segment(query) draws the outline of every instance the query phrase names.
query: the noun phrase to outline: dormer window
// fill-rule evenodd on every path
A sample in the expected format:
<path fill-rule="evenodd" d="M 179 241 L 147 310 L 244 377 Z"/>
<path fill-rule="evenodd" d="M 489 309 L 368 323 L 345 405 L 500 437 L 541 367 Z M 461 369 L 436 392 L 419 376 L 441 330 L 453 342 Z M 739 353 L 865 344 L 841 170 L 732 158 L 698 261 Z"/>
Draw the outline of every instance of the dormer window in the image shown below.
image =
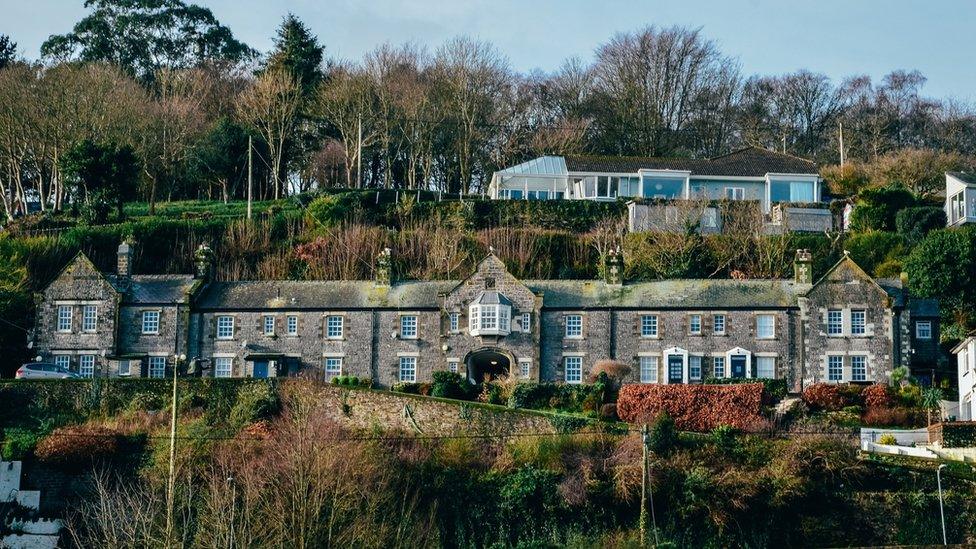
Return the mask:
<path fill-rule="evenodd" d="M 495 291 L 484 291 L 475 298 L 469 307 L 469 330 L 471 335 L 476 336 L 493 335 L 504 336 L 510 334 L 511 324 L 511 313 L 512 303 L 503 295 Z"/>

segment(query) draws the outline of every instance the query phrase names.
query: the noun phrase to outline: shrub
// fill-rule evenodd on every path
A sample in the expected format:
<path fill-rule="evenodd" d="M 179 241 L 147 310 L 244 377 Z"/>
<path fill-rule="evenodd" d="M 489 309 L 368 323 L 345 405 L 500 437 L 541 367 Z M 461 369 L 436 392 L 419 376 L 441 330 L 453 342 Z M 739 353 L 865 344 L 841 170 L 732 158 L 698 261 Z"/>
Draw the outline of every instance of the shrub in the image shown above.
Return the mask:
<path fill-rule="evenodd" d="M 677 429 L 675 420 L 664 410 L 656 414 L 654 421 L 649 433 L 650 439 L 650 448 L 654 453 L 664 455 L 668 454 L 677 445 L 678 439 Z"/>
<path fill-rule="evenodd" d="M 421 394 L 421 383 L 409 382 L 396 382 L 391 387 L 391 391 L 409 394 Z"/>
<path fill-rule="evenodd" d="M 781 400 L 787 396 L 788 392 L 787 380 L 782 378 L 771 379 L 769 378 L 718 378 L 710 377 L 705 379 L 704 383 L 707 385 L 726 385 L 748 383 L 763 383 L 765 395 L 773 402 Z"/>
<path fill-rule="evenodd" d="M 604 420 L 611 421 L 615 421 L 618 419 L 617 414 L 616 403 L 609 403 L 607 404 L 603 404 L 600 408 L 600 418 Z"/>
<path fill-rule="evenodd" d="M 737 431 L 734 427 L 727 425 L 720 425 L 711 431 L 711 439 L 714 444 L 721 449 L 728 450 L 735 448 L 737 445 Z"/>
<path fill-rule="evenodd" d="M 111 460 L 118 456 L 122 443 L 122 436 L 119 432 L 103 427 L 88 425 L 77 425 L 57 429 L 38 443 L 35 454 L 39 461 L 58 467 L 77 469 L 89 466 L 93 463 Z"/>
<path fill-rule="evenodd" d="M 926 423 L 924 415 L 919 411 L 901 407 L 873 407 L 867 409 L 861 420 L 864 425 L 875 427 L 917 427 Z"/>
<path fill-rule="evenodd" d="M 238 428 L 257 421 L 269 419 L 277 414 L 281 407 L 281 403 L 274 384 L 270 382 L 257 382 L 241 387 L 238 392 L 236 401 L 230 411 L 230 423 Z"/>
<path fill-rule="evenodd" d="M 941 423 L 941 435 L 942 446 L 946 448 L 959 448 L 976 446 L 976 422 L 957 422 L 953 423 Z"/>
<path fill-rule="evenodd" d="M 929 206 L 907 207 L 896 214 L 896 227 L 898 232 L 911 242 L 917 242 L 921 240 L 931 231 L 945 227 L 947 222 L 945 212 L 941 207 Z"/>
<path fill-rule="evenodd" d="M 595 364 L 589 376 L 589 382 L 604 381 L 609 381 L 615 386 L 621 384 L 631 372 L 631 367 L 629 363 L 616 360 L 598 360 Z"/>
<path fill-rule="evenodd" d="M 852 235 L 845 241 L 844 246 L 850 253 L 851 257 L 857 264 L 870 273 L 876 273 L 878 267 L 889 261 L 900 261 L 907 253 L 905 237 L 894 232 L 870 231 Z"/>
<path fill-rule="evenodd" d="M 884 445 L 897 445 L 897 439 L 893 434 L 889 433 L 885 433 L 878 439 L 878 443 Z"/>
<path fill-rule="evenodd" d="M 431 395 L 437 397 L 457 399 L 463 399 L 467 397 L 466 383 L 464 379 L 461 375 L 447 371 L 437 371 L 433 373 L 433 381 L 431 389 Z"/>
<path fill-rule="evenodd" d="M 848 406 L 858 405 L 861 387 L 854 385 L 847 385 L 824 383 L 817 383 L 806 388 L 802 394 L 803 401 L 814 410 L 839 411 Z"/>
<path fill-rule="evenodd" d="M 679 429 L 705 432 L 724 424 L 745 430 L 754 428 L 762 419 L 760 412 L 763 400 L 763 385 L 759 383 L 730 385 L 648 385 L 630 384 L 622 386 L 617 404 L 617 413 L 622 420 L 632 423 L 646 422 L 665 411 L 674 419 Z"/>
<path fill-rule="evenodd" d="M 916 199 L 913 193 L 903 186 L 898 184 L 877 188 L 863 190 L 859 195 L 856 206 L 851 216 L 851 227 L 857 231 L 867 231 L 871 230 L 886 231 L 892 231 L 896 230 L 895 217 L 898 211 L 916 205 Z"/>
<path fill-rule="evenodd" d="M 3 460 L 7 461 L 16 460 L 23 460 L 32 454 L 42 435 L 31 429 L 8 428 L 4 430 L 4 435 L 1 455 Z"/>
<path fill-rule="evenodd" d="M 507 403 L 508 407 L 542 410 L 553 410 L 572 413 L 582 413 L 586 407 L 595 411 L 600 407 L 596 397 L 602 397 L 605 387 L 601 384 L 586 384 L 574 385 L 551 383 L 519 383 L 514 387 Z"/>
<path fill-rule="evenodd" d="M 884 384 L 873 384 L 863 389 L 861 394 L 865 407 L 869 408 L 884 407 L 890 407 L 894 401 L 890 388 Z"/>

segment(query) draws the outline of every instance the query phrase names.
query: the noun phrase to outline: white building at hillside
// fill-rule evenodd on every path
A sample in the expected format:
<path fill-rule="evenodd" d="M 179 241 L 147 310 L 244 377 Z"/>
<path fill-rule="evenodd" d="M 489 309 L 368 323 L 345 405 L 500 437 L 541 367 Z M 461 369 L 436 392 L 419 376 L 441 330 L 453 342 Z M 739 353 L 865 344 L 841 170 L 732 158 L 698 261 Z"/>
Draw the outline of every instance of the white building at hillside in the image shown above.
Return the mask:
<path fill-rule="evenodd" d="M 948 227 L 959 226 L 968 223 L 976 223 L 976 173 L 960 172 L 946 172 L 946 196 L 945 209 Z"/>
<path fill-rule="evenodd" d="M 761 202 L 766 213 L 777 203 L 809 204 L 821 201 L 821 181 L 816 164 L 808 160 L 755 147 L 748 147 L 725 155 L 709 159 L 612 157 L 562 156 L 544 156 L 495 172 L 489 186 L 489 196 L 494 199 L 550 200 L 555 199 L 615 200 L 619 198 L 688 199 L 700 197 L 712 200 L 753 200 Z"/>
<path fill-rule="evenodd" d="M 971 335 L 964 340 L 951 351 L 957 356 L 959 403 L 959 421 L 971 421 L 976 420 L 976 335 Z"/>

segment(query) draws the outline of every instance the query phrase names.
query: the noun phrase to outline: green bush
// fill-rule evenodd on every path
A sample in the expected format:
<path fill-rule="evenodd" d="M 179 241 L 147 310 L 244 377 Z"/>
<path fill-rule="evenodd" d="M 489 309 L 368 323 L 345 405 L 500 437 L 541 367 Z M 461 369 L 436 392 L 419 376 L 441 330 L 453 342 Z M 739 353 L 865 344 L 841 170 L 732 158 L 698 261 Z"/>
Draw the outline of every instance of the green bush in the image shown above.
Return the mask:
<path fill-rule="evenodd" d="M 899 233 L 876 231 L 869 231 L 858 234 L 853 234 L 844 242 L 844 246 L 854 261 L 867 272 L 876 274 L 879 266 L 889 261 L 901 261 L 908 253 L 906 238 Z"/>
<path fill-rule="evenodd" d="M 461 375 L 447 371 L 437 371 L 433 373 L 433 381 L 431 389 L 431 395 L 437 397 L 456 399 L 463 399 L 468 398 L 467 386 L 469 386 Z"/>
<path fill-rule="evenodd" d="M 908 207 L 896 213 L 896 228 L 899 234 L 903 235 L 909 242 L 917 242 L 921 240 L 930 232 L 934 230 L 945 228 L 947 221 L 945 212 L 941 207 L 931 206 L 919 206 L 915 207 Z"/>
<path fill-rule="evenodd" d="M 38 431 L 34 429 L 9 428 L 4 430 L 3 434 L 2 451 L 2 459 L 5 461 L 18 460 L 22 460 L 30 456 L 36 447 L 39 441 L 46 433 Z"/>
<path fill-rule="evenodd" d="M 890 433 L 885 433 L 878 439 L 878 443 L 884 445 L 896 445 L 897 441 L 896 437 Z"/>
<path fill-rule="evenodd" d="M 254 422 L 270 418 L 280 411 L 281 404 L 276 385 L 273 381 L 251 383 L 240 388 L 235 402 L 230 412 L 230 424 L 238 428 Z"/>
<path fill-rule="evenodd" d="M 678 440 L 678 434 L 675 422 L 671 416 L 665 412 L 661 412 L 656 418 L 650 430 L 650 447 L 653 452 L 660 455 L 667 455 L 676 447 Z"/>
<path fill-rule="evenodd" d="M 738 447 L 738 431 L 734 427 L 727 425 L 720 425 L 711 432 L 711 440 L 718 448 L 728 451 Z"/>
<path fill-rule="evenodd" d="M 552 410 L 571 413 L 598 412 L 606 389 L 605 385 L 601 383 L 575 385 L 551 383 L 519 383 L 514 388 L 507 402 L 508 407 L 542 410 Z"/>
<path fill-rule="evenodd" d="M 916 205 L 916 199 L 910 190 L 900 185 L 890 185 L 883 187 L 865 190 L 860 193 L 854 210 L 851 216 L 851 228 L 856 231 L 896 231 L 896 216 L 898 211 Z"/>

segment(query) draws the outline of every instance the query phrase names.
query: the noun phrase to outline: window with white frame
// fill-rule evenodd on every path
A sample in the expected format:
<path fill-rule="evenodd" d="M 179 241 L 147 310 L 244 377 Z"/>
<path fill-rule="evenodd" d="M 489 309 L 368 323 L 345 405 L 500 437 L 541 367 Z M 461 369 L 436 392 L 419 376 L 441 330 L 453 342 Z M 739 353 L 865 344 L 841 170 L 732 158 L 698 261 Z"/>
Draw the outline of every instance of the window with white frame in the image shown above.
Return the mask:
<path fill-rule="evenodd" d="M 263 318 L 263 331 L 264 335 L 269 336 L 273 336 L 275 333 L 275 320 L 274 316 L 270 315 L 265 315 Z"/>
<path fill-rule="evenodd" d="M 757 326 L 757 338 L 764 339 L 771 339 L 775 337 L 775 319 L 774 315 L 768 314 L 762 314 L 756 316 Z"/>
<path fill-rule="evenodd" d="M 689 333 L 693 335 L 697 335 L 702 333 L 702 318 L 700 314 L 694 314 L 689 316 Z"/>
<path fill-rule="evenodd" d="M 324 363 L 325 377 L 327 381 L 331 381 L 332 379 L 341 375 L 342 373 L 342 365 L 343 361 L 342 357 L 326 357 Z"/>
<path fill-rule="evenodd" d="M 70 369 L 70 355 L 54 355 L 54 364 L 60 368 Z"/>
<path fill-rule="evenodd" d="M 418 337 L 417 316 L 411 315 L 405 315 L 400 317 L 400 337 L 406 339 L 414 339 Z"/>
<path fill-rule="evenodd" d="M 691 355 L 689 358 L 689 380 L 700 380 L 702 377 L 702 357 L 700 356 Z"/>
<path fill-rule="evenodd" d="M 59 305 L 57 311 L 57 331 L 60 332 L 70 333 L 72 330 L 72 306 L 68 305 Z"/>
<path fill-rule="evenodd" d="M 828 365 L 827 377 L 828 381 L 842 381 L 843 377 L 843 356 L 835 355 L 830 355 L 828 358 Z"/>
<path fill-rule="evenodd" d="M 232 357 L 214 357 L 214 376 L 217 378 L 227 378 L 232 377 L 233 359 Z"/>
<path fill-rule="evenodd" d="M 917 321 L 915 325 L 916 330 L 916 339 L 924 340 L 928 340 L 932 339 L 932 325 L 931 321 Z"/>
<path fill-rule="evenodd" d="M 95 360 L 95 355 L 89 354 L 79 355 L 79 373 L 82 377 L 89 378 L 94 378 Z"/>
<path fill-rule="evenodd" d="M 339 315 L 332 315 L 327 317 L 327 327 L 326 334 L 328 339 L 341 339 L 343 336 L 343 327 L 344 329 L 343 317 Z"/>
<path fill-rule="evenodd" d="M 578 384 L 582 382 L 582 356 L 566 356 L 564 359 L 564 379 L 566 383 L 574 384 Z"/>
<path fill-rule="evenodd" d="M 863 355 L 853 355 L 850 357 L 851 365 L 851 381 L 867 381 L 867 357 Z"/>
<path fill-rule="evenodd" d="M 511 330 L 511 306 L 499 304 L 472 304 L 469 308 L 469 326 L 471 335 L 508 335 Z"/>
<path fill-rule="evenodd" d="M 399 357 L 399 382 L 416 382 L 416 375 L 417 357 L 409 356 Z"/>
<path fill-rule="evenodd" d="M 726 316 L 723 314 L 714 314 L 713 317 L 713 332 L 718 335 L 724 335 L 726 328 Z"/>
<path fill-rule="evenodd" d="M 127 360 L 122 360 L 118 362 L 118 375 L 123 376 L 127 376 L 131 375 L 131 361 Z"/>
<path fill-rule="evenodd" d="M 159 334 L 160 315 L 160 311 L 143 311 L 142 316 L 142 334 Z"/>
<path fill-rule="evenodd" d="M 658 315 L 641 315 L 641 337 L 657 337 L 658 333 Z"/>
<path fill-rule="evenodd" d="M 497 329 L 498 317 L 498 312 L 497 307 L 491 306 L 480 306 L 480 327 L 484 330 L 493 330 Z"/>
<path fill-rule="evenodd" d="M 582 328 L 582 315 L 567 315 L 565 318 L 565 338 L 581 338 L 583 333 Z"/>
<path fill-rule="evenodd" d="M 456 312 L 451 312 L 449 316 L 449 332 L 455 333 L 459 331 L 459 325 L 460 313 Z"/>
<path fill-rule="evenodd" d="M 286 325 L 287 335 L 292 336 L 298 336 L 298 315 L 290 315 L 286 317 Z"/>
<path fill-rule="evenodd" d="M 149 359 L 149 364 L 148 373 L 150 378 L 161 378 L 165 377 L 166 363 L 168 359 L 164 356 L 151 356 Z"/>
<path fill-rule="evenodd" d="M 641 383 L 658 383 L 658 375 L 659 361 L 657 356 L 641 356 L 639 359 L 639 371 Z"/>
<path fill-rule="evenodd" d="M 851 310 L 851 335 L 865 335 L 866 331 L 866 310 Z"/>
<path fill-rule="evenodd" d="M 726 187 L 725 190 L 727 200 L 740 201 L 745 199 L 745 189 L 742 187 Z"/>
<path fill-rule="evenodd" d="M 827 311 L 827 331 L 828 335 L 843 335 L 843 314 L 841 310 L 837 309 L 831 309 Z"/>
<path fill-rule="evenodd" d="M 531 320 L 532 314 L 529 312 L 525 312 L 521 314 L 521 327 L 522 331 L 527 333 L 531 331 Z"/>
<path fill-rule="evenodd" d="M 519 374 L 521 378 L 526 379 L 530 378 L 531 372 L 531 360 L 521 359 L 518 361 L 519 369 Z"/>
<path fill-rule="evenodd" d="M 93 305 L 85 305 L 83 308 L 82 327 L 82 331 L 91 333 L 96 331 L 97 325 L 97 306 Z"/>
<path fill-rule="evenodd" d="M 725 378 L 725 357 L 713 357 L 713 376 L 716 378 Z"/>
<path fill-rule="evenodd" d="M 756 377 L 762 379 L 775 379 L 775 357 L 769 357 L 761 356 L 756 358 Z"/>
<path fill-rule="evenodd" d="M 452 373 L 457 374 L 459 371 L 459 361 L 457 360 L 449 360 L 448 363 L 448 371 Z"/>
<path fill-rule="evenodd" d="M 229 315 L 221 315 L 217 317 L 217 324 L 216 335 L 217 339 L 224 339 L 222 340 L 232 339 L 234 334 L 234 318 Z"/>

